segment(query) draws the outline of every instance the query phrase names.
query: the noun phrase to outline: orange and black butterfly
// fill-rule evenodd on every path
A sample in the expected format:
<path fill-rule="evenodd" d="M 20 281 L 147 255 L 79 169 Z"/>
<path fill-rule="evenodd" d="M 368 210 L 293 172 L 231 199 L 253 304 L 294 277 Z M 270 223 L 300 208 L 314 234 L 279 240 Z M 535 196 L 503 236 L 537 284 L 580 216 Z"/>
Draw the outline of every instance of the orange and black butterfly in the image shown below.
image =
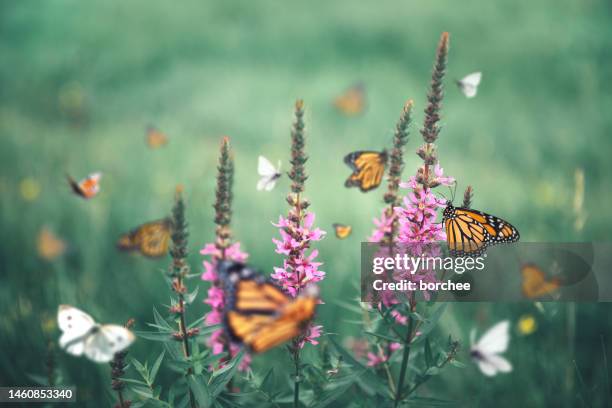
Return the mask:
<path fill-rule="evenodd" d="M 357 83 L 346 90 L 340 95 L 334 99 L 334 107 L 347 116 L 356 116 L 360 114 L 365 110 L 366 103 L 365 86 L 361 83 Z"/>
<path fill-rule="evenodd" d="M 380 185 L 384 175 L 388 157 L 386 151 L 379 152 L 373 151 L 356 151 L 345 156 L 344 161 L 353 171 L 345 183 L 345 187 L 359 187 L 362 192 L 367 192 L 376 188 Z"/>
<path fill-rule="evenodd" d="M 561 285 L 561 279 L 557 277 L 547 279 L 543 270 L 533 263 L 529 263 L 522 266 L 521 270 L 522 278 L 522 292 L 525 297 L 531 299 L 535 299 L 547 295 L 554 295 L 559 289 Z"/>
<path fill-rule="evenodd" d="M 156 149 L 161 147 L 167 144 L 168 140 L 166 134 L 162 132 L 158 129 L 152 126 L 148 126 L 146 132 L 146 141 L 148 145 L 151 149 Z"/>
<path fill-rule="evenodd" d="M 450 252 L 454 256 L 479 256 L 483 254 L 487 247 L 500 243 L 507 243 L 519 241 L 520 235 L 517 229 L 505 220 L 489 214 L 467 208 L 454 207 L 451 201 L 447 201 L 447 205 L 443 213 L 443 221 L 447 238 L 447 242 Z"/>
<path fill-rule="evenodd" d="M 226 261 L 221 261 L 218 268 L 224 287 L 226 298 L 224 321 L 225 328 L 231 340 L 244 344 L 251 351 L 257 353 L 264 352 L 302 334 L 314 316 L 319 297 L 313 294 L 292 298 L 249 266 L 241 263 Z"/>
<path fill-rule="evenodd" d="M 102 176 L 101 172 L 97 172 L 89 175 L 84 179 L 78 182 L 73 178 L 69 175 L 66 175 L 69 184 L 73 192 L 83 198 L 88 199 L 92 198 L 98 194 L 100 190 L 99 182 Z"/>
<path fill-rule="evenodd" d="M 165 256 L 168 252 L 171 235 L 171 221 L 167 218 L 165 218 L 140 225 L 128 233 L 122 235 L 117 242 L 117 246 L 120 250 L 131 251 L 138 251 L 145 256 L 153 258 Z"/>
<path fill-rule="evenodd" d="M 344 239 L 348 237 L 352 232 L 352 226 L 338 223 L 335 223 L 331 226 L 333 226 L 335 233 L 336 237 L 339 239 Z"/>

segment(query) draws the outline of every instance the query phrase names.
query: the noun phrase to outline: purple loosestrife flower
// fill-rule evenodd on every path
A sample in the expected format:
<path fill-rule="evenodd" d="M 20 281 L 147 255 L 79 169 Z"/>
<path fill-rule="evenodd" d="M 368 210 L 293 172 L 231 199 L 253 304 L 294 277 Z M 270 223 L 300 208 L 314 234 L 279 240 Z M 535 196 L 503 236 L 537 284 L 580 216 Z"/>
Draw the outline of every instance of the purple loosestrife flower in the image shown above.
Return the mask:
<path fill-rule="evenodd" d="M 239 242 L 231 242 L 231 232 L 230 225 L 232 212 L 231 211 L 233 175 L 234 166 L 229 144 L 229 140 L 226 136 L 222 141 L 218 168 L 215 207 L 216 238 L 215 242 L 206 244 L 199 254 L 210 258 L 203 261 L 204 270 L 201 279 L 213 283 L 208 290 L 207 297 L 203 302 L 211 306 L 211 311 L 206 315 L 205 322 L 209 325 L 222 323 L 225 304 L 225 294 L 217 270 L 219 261 L 224 260 L 239 262 L 245 262 L 249 255 L 242 251 Z M 240 347 L 230 342 L 222 328 L 213 332 L 207 340 L 207 344 L 215 356 L 227 351 L 232 358 L 239 352 Z M 252 358 L 246 353 L 238 366 L 241 371 L 247 370 Z"/>

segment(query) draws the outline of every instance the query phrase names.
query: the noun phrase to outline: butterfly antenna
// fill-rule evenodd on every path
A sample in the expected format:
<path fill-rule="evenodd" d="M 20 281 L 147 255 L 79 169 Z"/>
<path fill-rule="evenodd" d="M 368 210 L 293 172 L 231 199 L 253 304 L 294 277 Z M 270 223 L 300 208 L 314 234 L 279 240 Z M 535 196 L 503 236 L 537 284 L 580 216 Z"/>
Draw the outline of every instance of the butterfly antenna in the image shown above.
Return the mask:
<path fill-rule="evenodd" d="M 451 193 L 451 202 L 454 202 L 457 188 L 458 183 L 455 179 L 454 185 L 454 189 L 451 189 L 449 185 L 449 189 Z"/>

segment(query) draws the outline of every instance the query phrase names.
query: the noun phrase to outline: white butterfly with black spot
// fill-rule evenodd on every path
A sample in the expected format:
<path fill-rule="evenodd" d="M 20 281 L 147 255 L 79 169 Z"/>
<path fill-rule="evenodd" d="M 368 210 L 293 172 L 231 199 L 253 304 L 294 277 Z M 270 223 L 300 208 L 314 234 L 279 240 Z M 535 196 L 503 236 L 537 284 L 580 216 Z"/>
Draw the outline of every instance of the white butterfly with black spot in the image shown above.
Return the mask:
<path fill-rule="evenodd" d="M 281 162 L 279 160 L 277 168 L 267 159 L 263 156 L 259 156 L 258 161 L 258 171 L 260 178 L 257 184 L 257 190 L 260 191 L 264 190 L 267 191 L 271 191 L 275 186 L 277 181 L 281 176 L 280 170 L 281 166 Z"/>
<path fill-rule="evenodd" d="M 84 312 L 74 307 L 67 305 L 60 305 L 58 309 L 58 325 L 62 333 L 59 342 L 60 347 L 70 354 L 77 356 L 84 355 L 91 360 L 98 363 L 103 363 L 111 361 L 115 353 L 119 352 L 125 349 L 134 341 L 135 337 L 131 331 L 120 325 L 101 325 L 95 322 L 91 316 Z"/>
<path fill-rule="evenodd" d="M 510 362 L 499 354 L 507 350 L 510 338 L 509 331 L 510 323 L 507 319 L 498 323 L 491 328 L 475 343 L 475 330 L 472 330 L 470 337 L 471 348 L 470 349 L 470 356 L 478 366 L 482 373 L 488 376 L 493 376 L 499 373 L 506 373 L 512 371 L 512 366 Z"/>
<path fill-rule="evenodd" d="M 468 98 L 472 98 L 476 96 L 479 84 L 480 84 L 482 76 L 482 72 L 475 72 L 465 76 L 465 77 L 457 81 L 458 86 L 464 95 Z"/>

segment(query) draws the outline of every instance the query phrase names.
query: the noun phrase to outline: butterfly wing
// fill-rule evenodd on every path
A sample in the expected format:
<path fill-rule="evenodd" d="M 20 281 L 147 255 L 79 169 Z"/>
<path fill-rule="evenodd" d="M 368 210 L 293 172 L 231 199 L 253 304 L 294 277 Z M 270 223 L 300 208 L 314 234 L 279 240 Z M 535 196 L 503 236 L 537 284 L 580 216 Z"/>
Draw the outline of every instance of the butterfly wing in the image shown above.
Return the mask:
<path fill-rule="evenodd" d="M 313 317 L 317 301 L 315 297 L 303 297 L 292 299 L 280 289 L 244 265 L 237 263 L 231 263 L 220 267 L 220 271 L 228 298 L 225 316 L 225 326 L 230 338 L 244 344 L 255 353 L 266 351 L 299 335 L 305 326 Z"/>
<path fill-rule="evenodd" d="M 80 191 L 80 195 L 85 198 L 88 199 L 92 198 L 98 194 L 100 190 L 99 182 L 102 176 L 101 172 L 97 172 L 91 174 L 84 179 L 79 182 L 78 185 Z"/>
<path fill-rule="evenodd" d="M 507 319 L 496 324 L 485 333 L 483 335 L 474 347 L 476 349 L 485 356 L 502 353 L 506 351 L 510 340 L 509 331 L 510 323 Z"/>
<path fill-rule="evenodd" d="M 37 251 L 40 257 L 44 259 L 49 261 L 53 261 L 64 253 L 66 249 L 66 244 L 63 240 L 59 238 L 47 227 L 43 227 L 40 231 L 37 238 Z"/>
<path fill-rule="evenodd" d="M 156 128 L 151 126 L 147 128 L 146 136 L 146 140 L 148 145 L 151 149 L 156 149 L 166 145 L 168 140 L 166 135 L 162 132 Z"/>
<path fill-rule="evenodd" d="M 356 84 L 334 99 L 334 106 L 341 112 L 347 116 L 355 116 L 363 113 L 365 106 L 365 87 L 361 84 Z"/>
<path fill-rule="evenodd" d="M 271 162 L 266 158 L 265 157 L 260 155 L 258 158 L 258 174 L 261 176 L 269 177 L 273 176 L 278 173 L 279 169 L 275 168 Z M 279 166 L 280 168 L 280 163 Z"/>
<path fill-rule="evenodd" d="M 377 188 L 380 184 L 384 176 L 387 159 L 387 155 L 385 151 L 381 152 L 371 151 L 358 151 L 348 154 L 344 159 L 345 163 L 354 170 L 345 183 L 345 187 L 359 187 L 362 192 L 367 192 Z"/>
<path fill-rule="evenodd" d="M 167 254 L 171 236 L 171 223 L 169 219 L 162 219 L 143 224 L 137 227 L 128 233 L 122 235 L 117 242 L 117 247 L 122 250 L 138 250 L 145 256 L 153 258 L 160 257 Z"/>
<path fill-rule="evenodd" d="M 560 286 L 560 280 L 557 278 L 553 278 L 547 281 L 543 270 L 534 264 L 527 264 L 522 267 L 521 272 L 523 280 L 522 281 L 522 289 L 524 296 L 530 299 L 538 298 L 543 296 L 552 294 L 558 290 Z"/>
<path fill-rule="evenodd" d="M 338 239 L 344 239 L 348 237 L 351 233 L 352 231 L 352 227 L 353 226 L 336 223 L 335 224 L 334 222 L 333 227 L 335 231 L 335 234 Z"/>
<path fill-rule="evenodd" d="M 58 326 L 62 332 L 59 342 L 60 347 L 64 349 L 69 353 L 73 355 L 78 356 L 82 354 L 84 350 L 84 343 L 90 332 L 95 328 L 96 324 L 92 317 L 86 313 L 74 307 L 67 305 L 60 305 L 58 309 L 57 322 L 58 320 Z"/>
<path fill-rule="evenodd" d="M 449 202 L 444 212 L 443 220 L 445 227 L 447 238 L 447 242 L 452 254 L 456 256 L 462 256 L 466 255 L 475 256 L 481 255 L 488 246 L 494 245 L 500 243 L 516 242 L 520 239 L 520 235 L 517 229 L 505 220 L 483 212 L 466 208 L 456 208 Z"/>
<path fill-rule="evenodd" d="M 478 86 L 480 83 L 482 76 L 482 72 L 475 72 L 470 74 L 469 74 L 462 79 L 457 82 L 459 87 L 464 95 L 468 98 L 473 98 L 477 93 Z"/>
<path fill-rule="evenodd" d="M 135 339 L 134 334 L 123 326 L 115 325 L 104 325 L 99 327 L 97 331 L 89 336 L 85 342 L 84 347 L 84 354 L 91 360 L 98 363 L 103 363 L 111 361 L 115 353 L 122 351 L 130 345 Z"/>

